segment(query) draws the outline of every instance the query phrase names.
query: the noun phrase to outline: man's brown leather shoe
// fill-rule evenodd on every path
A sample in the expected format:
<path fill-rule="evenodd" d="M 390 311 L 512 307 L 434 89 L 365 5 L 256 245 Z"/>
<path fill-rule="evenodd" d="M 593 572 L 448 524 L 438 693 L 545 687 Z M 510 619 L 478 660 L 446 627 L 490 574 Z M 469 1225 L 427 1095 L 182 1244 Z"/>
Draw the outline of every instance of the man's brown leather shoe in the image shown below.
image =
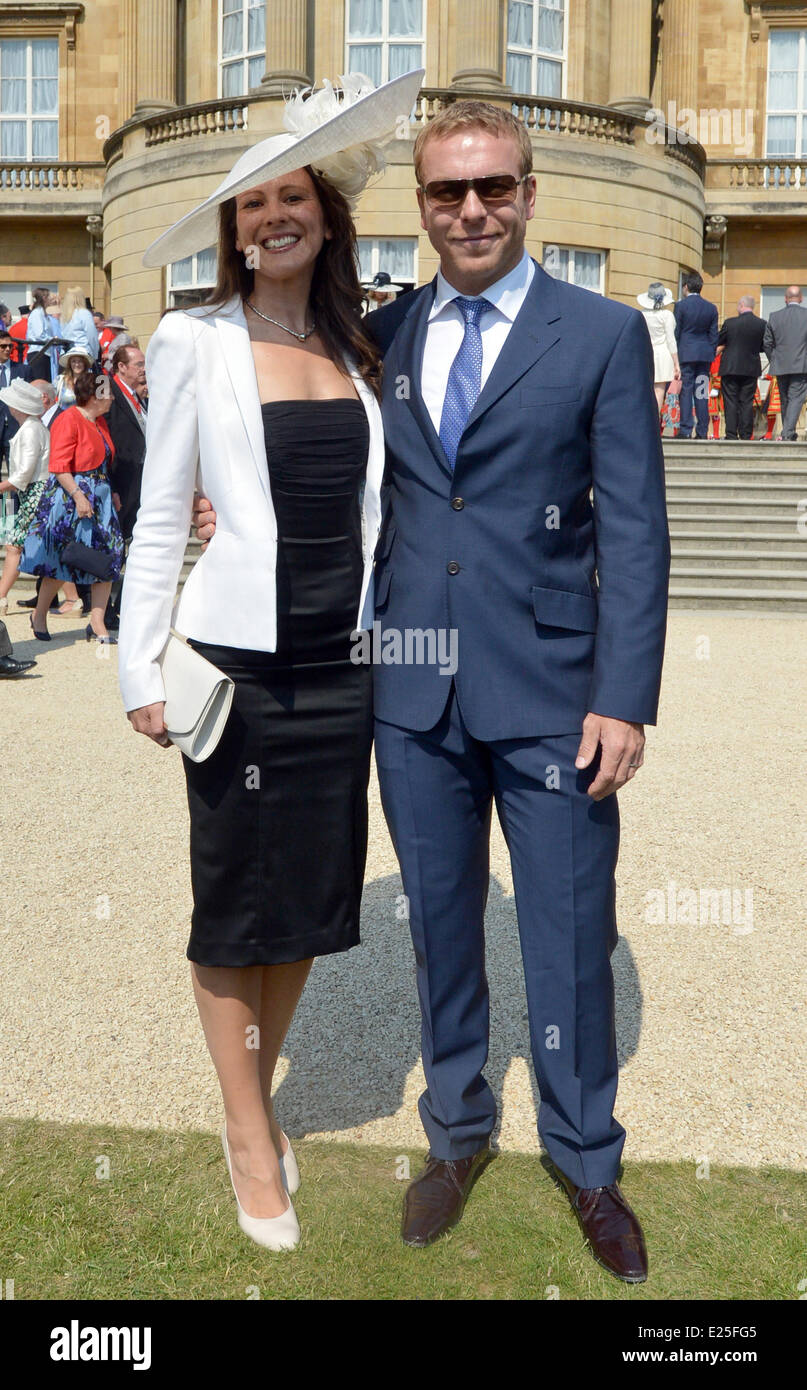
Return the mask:
<path fill-rule="evenodd" d="M 404 1198 L 402 1228 L 402 1239 L 406 1245 L 421 1247 L 429 1245 L 461 1219 L 467 1198 L 477 1178 L 495 1155 L 487 1146 L 470 1157 L 456 1160 L 440 1160 L 428 1154 L 423 1172 L 409 1185 Z"/>
<path fill-rule="evenodd" d="M 621 1192 L 616 1182 L 607 1187 L 579 1188 L 555 1166 L 555 1172 L 567 1194 L 582 1230 L 598 1263 L 617 1278 L 629 1283 L 642 1283 L 647 1279 L 648 1261 L 642 1229 L 638 1219 Z"/>

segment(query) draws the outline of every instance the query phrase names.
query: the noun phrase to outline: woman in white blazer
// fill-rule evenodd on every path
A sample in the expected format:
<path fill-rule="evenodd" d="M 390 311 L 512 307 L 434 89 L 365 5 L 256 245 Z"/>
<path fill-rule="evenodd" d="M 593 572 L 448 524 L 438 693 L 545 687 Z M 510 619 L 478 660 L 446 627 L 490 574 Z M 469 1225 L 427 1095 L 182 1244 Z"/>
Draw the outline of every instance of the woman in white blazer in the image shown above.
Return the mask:
<path fill-rule="evenodd" d="M 293 1153 L 272 1109 L 274 1065 L 315 955 L 347 950 L 358 942 L 359 909 L 367 843 L 367 788 L 372 730 L 370 667 L 351 659 L 352 634 L 373 622 L 372 565 L 379 530 L 384 444 L 379 404 L 381 360 L 362 326 L 354 225 L 349 202 L 381 161 L 373 143 L 411 109 L 423 74 L 416 73 L 376 91 L 361 78 L 344 79 L 341 102 L 330 87 L 292 103 L 287 123 L 293 133 L 266 140 L 242 157 L 214 195 L 156 241 L 144 259 L 148 265 L 178 259 L 211 241 L 211 211 L 218 221 L 218 282 L 205 307 L 165 313 L 147 348 L 149 404 L 141 499 L 123 586 L 119 651 L 121 691 L 133 728 L 165 746 L 164 689 L 158 660 L 172 626 L 235 681 L 234 703 L 220 743 L 207 761 L 196 764 L 183 755 L 191 823 L 191 867 L 194 907 L 188 953 L 203 1028 L 220 1081 L 226 1117 L 222 1140 L 243 1231 L 270 1249 L 288 1249 L 300 1240 L 291 1196 L 300 1180 Z M 171 614 L 197 487 L 217 510 L 217 534 L 193 569 Z"/>
<path fill-rule="evenodd" d="M 680 376 L 680 370 L 675 331 L 675 321 L 668 307 L 674 300 L 672 292 L 659 281 L 650 282 L 647 292 L 637 295 L 637 301 L 642 309 L 650 336 L 654 355 L 654 387 L 660 416 L 663 409 L 667 391 L 672 380 Z"/>

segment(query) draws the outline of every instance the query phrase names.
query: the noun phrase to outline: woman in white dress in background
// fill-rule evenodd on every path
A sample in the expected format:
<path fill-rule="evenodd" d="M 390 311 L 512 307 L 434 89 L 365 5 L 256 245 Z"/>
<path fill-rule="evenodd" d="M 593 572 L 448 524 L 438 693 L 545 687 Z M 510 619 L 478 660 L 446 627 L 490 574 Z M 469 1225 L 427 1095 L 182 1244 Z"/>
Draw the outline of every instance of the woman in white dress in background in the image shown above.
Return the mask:
<path fill-rule="evenodd" d="M 654 354 L 654 386 L 660 417 L 670 382 L 681 375 L 675 333 L 675 323 L 672 313 L 668 312 L 668 306 L 674 302 L 674 296 L 660 281 L 650 282 L 647 292 L 638 295 L 637 299 L 648 327 Z"/>

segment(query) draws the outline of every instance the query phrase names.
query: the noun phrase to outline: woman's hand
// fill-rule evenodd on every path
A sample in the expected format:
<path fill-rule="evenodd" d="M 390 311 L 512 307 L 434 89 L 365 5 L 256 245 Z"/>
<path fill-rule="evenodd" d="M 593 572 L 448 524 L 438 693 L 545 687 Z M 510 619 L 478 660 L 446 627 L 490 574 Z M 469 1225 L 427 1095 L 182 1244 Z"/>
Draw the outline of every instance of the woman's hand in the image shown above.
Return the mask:
<path fill-rule="evenodd" d="M 129 711 L 127 716 L 135 731 L 144 734 L 163 747 L 173 746 L 167 735 L 164 720 L 165 702 L 158 702 Z"/>
<path fill-rule="evenodd" d="M 91 503 L 81 489 L 77 489 L 74 498 L 77 516 L 80 518 L 89 518 L 93 516 L 93 508 Z"/>

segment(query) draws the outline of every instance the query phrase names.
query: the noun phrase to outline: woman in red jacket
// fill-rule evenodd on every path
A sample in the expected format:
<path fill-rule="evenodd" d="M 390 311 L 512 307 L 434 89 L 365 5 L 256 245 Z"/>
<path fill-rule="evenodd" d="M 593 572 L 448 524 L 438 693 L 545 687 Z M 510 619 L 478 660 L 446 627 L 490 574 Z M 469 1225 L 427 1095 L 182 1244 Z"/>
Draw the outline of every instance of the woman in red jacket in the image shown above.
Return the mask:
<path fill-rule="evenodd" d="M 113 398 L 109 391 L 97 394 L 95 377 L 88 370 L 73 382 L 76 404 L 55 418 L 51 429 L 50 478 L 43 492 L 20 559 L 21 572 L 43 576 L 38 602 L 30 621 L 37 640 L 51 641 L 47 628 L 48 608 L 61 583 L 66 581 L 92 585 L 92 610 L 85 636 L 107 644 L 117 640 L 107 632 L 104 616 L 113 579 L 119 577 L 123 554 L 123 543 L 107 472 L 115 451 L 105 419 Z M 72 538 L 97 552 L 105 575 L 75 567 L 62 559 L 62 549 Z"/>

